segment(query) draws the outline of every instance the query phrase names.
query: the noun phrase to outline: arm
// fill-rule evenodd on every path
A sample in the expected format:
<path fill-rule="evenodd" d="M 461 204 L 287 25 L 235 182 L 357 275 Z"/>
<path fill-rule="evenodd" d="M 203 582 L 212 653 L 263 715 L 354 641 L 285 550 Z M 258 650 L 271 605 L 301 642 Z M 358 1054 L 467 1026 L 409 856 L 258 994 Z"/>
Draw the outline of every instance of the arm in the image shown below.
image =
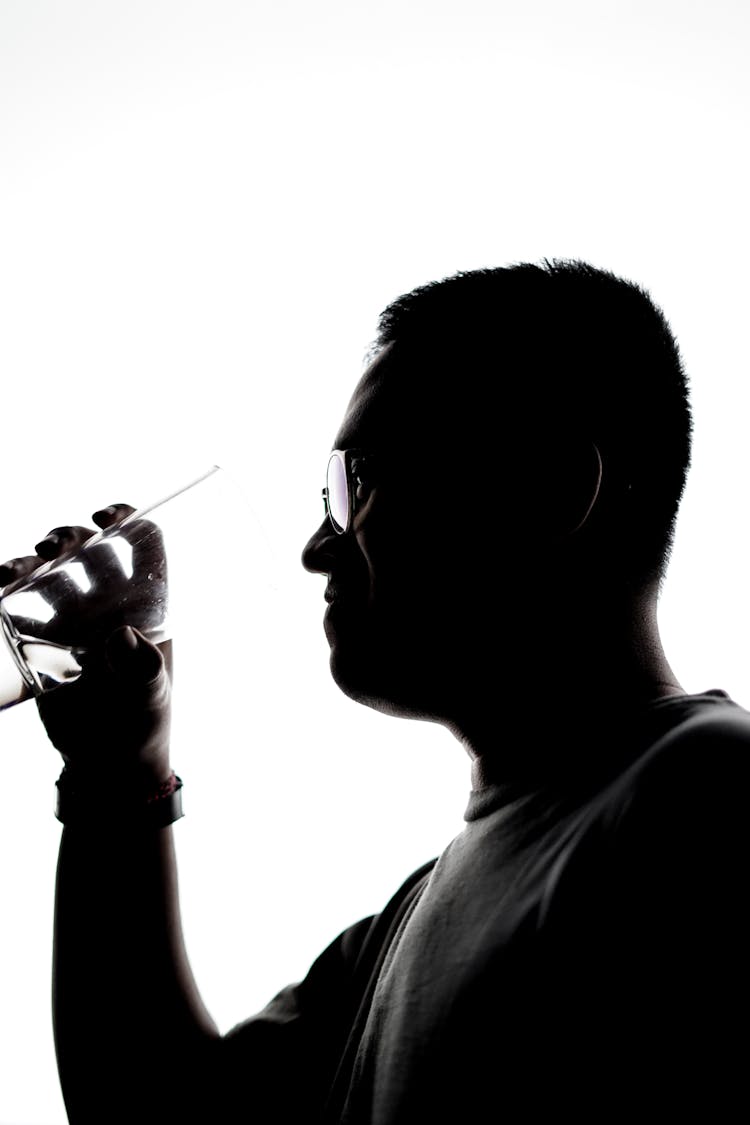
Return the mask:
<path fill-rule="evenodd" d="M 53 966 L 53 1018 L 61 1084 L 71 1123 L 168 1121 L 182 1119 L 210 1087 L 219 1036 L 193 981 L 182 937 L 172 830 L 137 822 L 146 800 L 171 773 L 169 753 L 171 650 L 165 644 L 163 653 L 137 632 L 107 618 L 101 606 L 134 606 L 124 574 L 121 588 L 111 589 L 112 576 L 100 582 L 91 563 L 89 593 L 55 603 L 52 576 L 47 578 L 55 613 L 47 628 L 57 630 L 49 639 L 84 647 L 83 672 L 78 681 L 39 696 L 38 707 L 50 739 L 62 755 L 79 806 L 64 818 L 56 889 Z M 1 580 L 16 582 L 50 558 L 76 551 L 93 532 L 90 528 L 59 528 L 38 546 L 38 553 L 0 567 Z M 158 574 L 165 571 L 160 539 L 155 537 L 156 548 L 137 562 Z M 103 514 L 102 525 L 114 522 L 133 510 L 124 506 Z"/>
<path fill-rule="evenodd" d="M 53 1018 L 60 1081 L 70 1122 L 75 1125 L 99 1122 L 166 1122 L 188 1119 L 188 1110 L 206 1097 L 219 1033 L 202 1002 L 188 963 L 181 931 L 172 827 L 133 833 L 115 824 L 99 830 L 63 828 L 56 886 L 53 965 Z"/>
<path fill-rule="evenodd" d="M 220 1036 L 199 995 L 189 966 L 182 934 L 172 827 L 143 827 L 132 821 L 129 810 L 140 808 L 145 790 L 154 790 L 170 773 L 168 749 L 169 681 L 160 652 L 136 633 L 136 649 L 121 632 L 110 639 L 106 663 L 85 669 L 80 681 L 40 698 L 40 709 L 51 736 L 68 759 L 70 771 L 80 770 L 85 806 L 103 813 L 96 823 L 73 823 L 63 828 L 56 885 L 53 964 L 53 1016 L 60 1081 L 71 1123 L 179 1120 L 207 1094 Z M 87 760 L 96 754 L 100 764 L 95 771 Z"/>
<path fill-rule="evenodd" d="M 60 1080 L 71 1125 L 157 1124 L 197 1119 L 222 1124 L 232 1121 L 313 1120 L 323 1104 L 371 971 L 370 959 L 360 956 L 370 930 L 370 920 L 348 930 L 316 961 L 303 984 L 285 989 L 260 1014 L 221 1037 L 198 993 L 187 958 L 181 930 L 172 829 L 138 826 L 131 813 L 169 776 L 170 649 L 160 650 L 131 628 L 116 628 L 100 643 L 84 646 L 83 672 L 78 681 L 41 695 L 37 702 L 47 733 L 64 758 L 81 809 L 94 815 L 72 816 L 62 831 L 56 891 L 53 974 L 53 1013 Z M 0 568 L 0 575 L 20 579 L 42 561 L 34 555 Z M 90 533 L 85 529 L 62 529 L 66 550 L 74 550 Z M 86 609 L 77 598 L 74 623 L 80 628 Z M 65 621 L 54 621 L 55 640 L 64 641 Z M 377 955 L 379 928 L 368 945 Z M 93 637 L 103 635 L 98 610 Z"/>

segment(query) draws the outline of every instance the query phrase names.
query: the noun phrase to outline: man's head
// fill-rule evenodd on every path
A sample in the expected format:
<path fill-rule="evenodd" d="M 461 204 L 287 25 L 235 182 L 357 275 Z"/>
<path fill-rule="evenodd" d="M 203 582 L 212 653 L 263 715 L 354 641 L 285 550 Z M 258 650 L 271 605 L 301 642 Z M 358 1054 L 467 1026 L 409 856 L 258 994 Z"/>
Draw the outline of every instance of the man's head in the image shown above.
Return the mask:
<path fill-rule="evenodd" d="M 686 384 L 676 344 L 663 316 L 640 287 L 580 262 L 554 262 L 464 273 L 418 289 L 392 303 L 381 316 L 372 361 L 355 391 L 333 447 L 362 453 L 345 461 L 356 496 L 352 528 L 338 536 L 327 519 L 305 549 L 305 566 L 328 575 L 331 601 L 326 620 L 334 678 L 349 695 L 380 708 L 449 722 L 459 697 L 489 691 L 502 656 L 523 665 L 531 650 L 559 654 L 576 622 L 657 591 L 669 558 L 676 514 L 689 462 L 691 424 Z"/>

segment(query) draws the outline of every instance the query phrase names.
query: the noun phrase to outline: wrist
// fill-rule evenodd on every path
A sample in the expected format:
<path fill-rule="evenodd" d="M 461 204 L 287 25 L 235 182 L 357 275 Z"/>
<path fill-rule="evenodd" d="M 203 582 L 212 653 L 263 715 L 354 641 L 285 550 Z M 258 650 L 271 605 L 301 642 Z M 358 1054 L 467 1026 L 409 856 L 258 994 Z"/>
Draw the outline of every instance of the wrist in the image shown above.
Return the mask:
<path fill-rule="evenodd" d="M 88 755 L 82 757 L 78 755 L 70 757 L 63 752 L 63 770 L 61 776 L 81 789 L 96 790 L 106 786 L 112 786 L 123 792 L 137 794 L 157 787 L 170 777 L 173 772 L 170 760 L 169 746 L 154 754 L 121 756 L 99 752 L 95 758 Z"/>

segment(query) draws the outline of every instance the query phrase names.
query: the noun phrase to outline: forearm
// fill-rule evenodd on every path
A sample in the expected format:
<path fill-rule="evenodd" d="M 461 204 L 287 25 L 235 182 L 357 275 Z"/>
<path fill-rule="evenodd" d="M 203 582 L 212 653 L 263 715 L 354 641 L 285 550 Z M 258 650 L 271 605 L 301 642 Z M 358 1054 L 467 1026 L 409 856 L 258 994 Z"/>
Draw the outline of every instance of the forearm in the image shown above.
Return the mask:
<path fill-rule="evenodd" d="M 198 993 L 185 952 L 181 926 L 172 828 L 130 830 L 118 823 L 109 828 L 67 827 L 63 829 L 56 885 L 53 969 L 53 1015 L 60 1080 L 71 1124 L 136 1120 L 167 1122 L 177 1119 L 178 1101 L 198 1097 L 207 1082 L 219 1040 L 218 1032 Z"/>

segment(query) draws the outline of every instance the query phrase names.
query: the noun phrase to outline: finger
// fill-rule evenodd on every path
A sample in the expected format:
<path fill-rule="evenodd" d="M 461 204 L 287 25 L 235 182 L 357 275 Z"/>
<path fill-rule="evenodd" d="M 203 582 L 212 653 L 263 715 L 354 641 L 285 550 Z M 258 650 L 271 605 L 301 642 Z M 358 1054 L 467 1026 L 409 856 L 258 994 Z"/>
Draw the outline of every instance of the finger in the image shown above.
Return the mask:
<path fill-rule="evenodd" d="M 92 586 L 103 580 L 109 582 L 125 581 L 127 586 L 127 600 L 139 602 L 147 586 L 149 590 L 148 600 L 153 600 L 156 591 L 164 601 L 166 585 L 166 560 L 161 532 L 156 524 L 144 519 L 129 519 L 126 513 L 132 511 L 131 506 L 119 505 L 122 518 L 102 530 L 94 541 L 85 545 L 77 557 L 85 566 Z M 130 546 L 129 562 L 125 562 L 120 552 L 116 550 L 118 542 Z"/>
<path fill-rule="evenodd" d="M 146 519 L 131 522 L 122 528 L 122 535 L 132 546 L 132 559 L 134 575 L 151 574 L 153 582 L 165 583 L 167 571 L 165 547 L 162 533 L 158 525 Z"/>
<path fill-rule="evenodd" d="M 117 527 L 114 534 L 130 545 L 132 552 L 132 568 L 136 586 L 146 578 L 152 591 L 158 587 L 165 590 L 167 579 L 167 561 L 162 532 L 156 523 L 146 519 L 128 520 Z"/>
<path fill-rule="evenodd" d="M 0 586 L 3 590 L 3 597 L 7 598 L 18 591 L 28 589 L 39 595 L 48 603 L 54 607 L 62 601 L 72 608 L 78 596 L 78 587 L 62 572 L 41 573 L 35 578 L 34 573 L 43 567 L 46 572 L 46 561 L 37 555 L 10 560 L 0 566 Z M 42 626 L 46 622 L 40 621 L 37 628 L 28 630 L 30 635 L 43 636 Z M 9 604 L 8 612 L 15 620 L 17 616 Z"/>
<path fill-rule="evenodd" d="M 92 515 L 92 519 L 100 529 L 105 529 L 125 519 L 136 511 L 132 506 L 124 503 L 118 503 L 110 505 L 96 512 Z"/>
<path fill-rule="evenodd" d="M 104 531 L 109 531 L 117 537 L 129 543 L 133 537 L 137 537 L 138 531 L 138 524 L 125 522 L 123 527 L 123 522 L 128 520 L 137 510 L 131 505 L 122 502 L 113 504 L 92 514 L 93 521 Z M 136 567 L 135 560 L 131 556 L 131 573 L 135 573 Z M 101 552 L 98 552 L 100 559 L 103 557 Z"/>
<path fill-rule="evenodd" d="M 94 587 L 101 579 L 102 573 L 111 567 L 111 550 L 100 551 L 95 540 L 101 537 L 102 532 L 80 525 L 67 525 L 54 528 L 35 547 L 42 557 L 57 562 L 68 560 L 81 563 L 89 583 Z"/>
<path fill-rule="evenodd" d="M 52 560 L 76 551 L 88 540 L 97 534 L 97 530 L 77 525 L 67 525 L 54 528 L 34 547 L 38 555 L 45 560 Z"/>
<path fill-rule="evenodd" d="M 53 628 L 54 620 L 51 622 L 43 622 L 37 619 L 11 613 L 10 618 L 12 626 L 20 637 L 34 639 L 43 639 L 56 641 Z"/>
<path fill-rule="evenodd" d="M 40 597 L 53 608 L 56 615 L 60 612 L 59 607 L 64 607 L 69 617 L 78 604 L 80 589 L 65 572 L 65 568 L 45 572 L 47 567 L 36 576 L 33 572 L 22 580 L 18 580 L 12 587 L 3 589 L 3 596 L 7 599 L 10 594 L 15 594 L 14 602 L 17 603 L 20 595 L 24 593 Z M 6 607 L 11 616 L 16 616 L 14 604 L 10 603 Z M 41 620 L 48 620 L 47 616 L 43 616 Z"/>
<path fill-rule="evenodd" d="M 91 518 L 101 529 L 107 529 L 127 521 L 118 533 L 133 549 L 132 563 L 135 574 L 151 571 L 164 582 L 166 578 L 166 561 L 163 540 L 157 525 L 147 520 L 132 521 L 127 518 L 136 513 L 136 509 L 127 503 L 116 503 L 94 513 Z"/>
<path fill-rule="evenodd" d="M 37 555 L 13 558 L 0 565 L 0 584 L 4 589 L 4 593 L 9 593 L 4 588 L 25 578 L 44 563 L 44 559 Z"/>
<path fill-rule="evenodd" d="M 76 618 L 79 607 L 81 592 L 79 585 L 66 573 L 66 567 L 64 563 L 59 569 L 53 569 L 47 573 L 41 574 L 38 579 L 32 579 L 31 592 L 38 593 L 54 611 L 55 615 L 50 622 L 50 626 L 58 627 L 62 621 L 66 621 L 66 626 L 69 631 L 72 624 L 72 620 Z"/>

